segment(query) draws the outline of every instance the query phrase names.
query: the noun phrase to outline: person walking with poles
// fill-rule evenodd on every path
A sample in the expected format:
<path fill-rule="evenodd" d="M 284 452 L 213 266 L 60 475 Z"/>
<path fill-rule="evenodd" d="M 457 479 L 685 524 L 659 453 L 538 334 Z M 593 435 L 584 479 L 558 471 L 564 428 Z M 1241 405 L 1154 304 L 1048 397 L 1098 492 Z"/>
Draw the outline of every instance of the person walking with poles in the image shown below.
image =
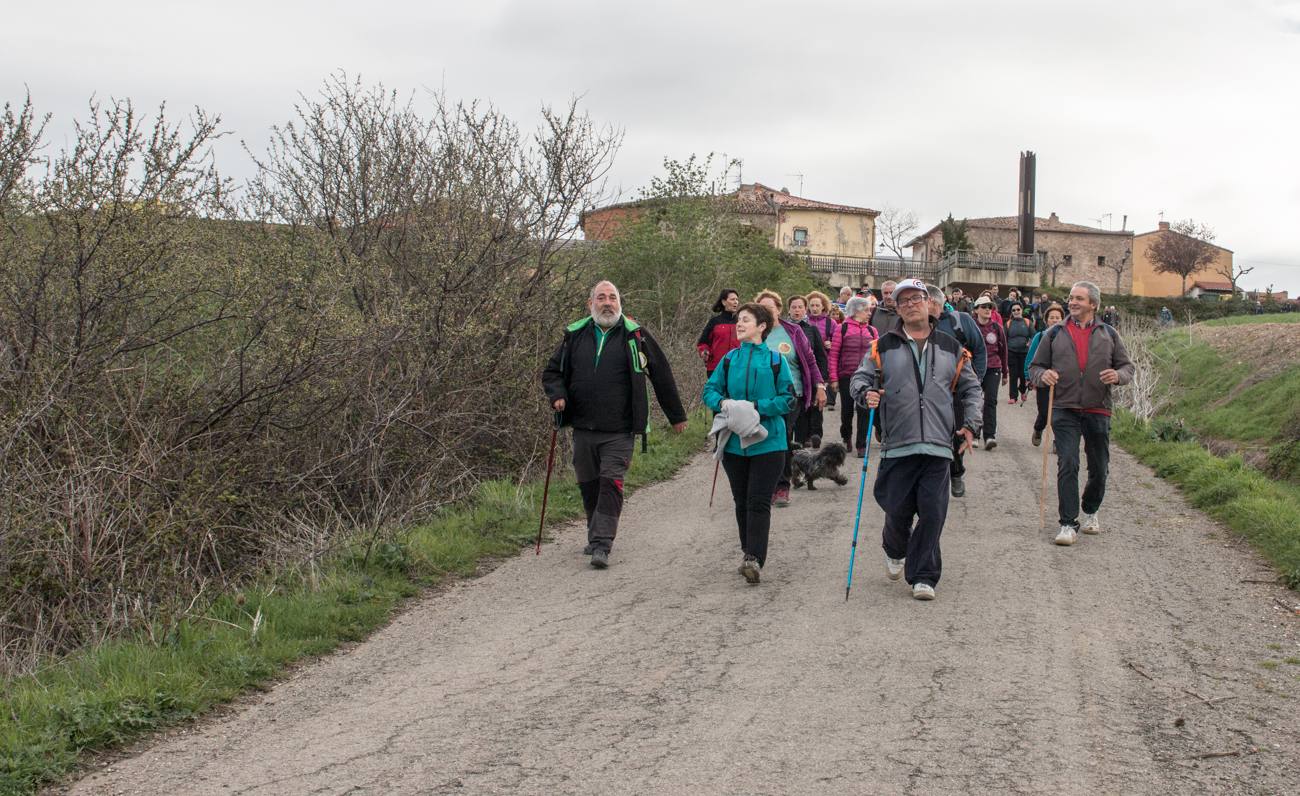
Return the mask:
<path fill-rule="evenodd" d="M 1032 381 L 1055 392 L 1051 423 L 1058 456 L 1057 490 L 1060 528 L 1054 542 L 1065 547 L 1075 544 L 1079 530 L 1086 534 L 1100 533 L 1098 513 L 1103 501 L 1108 471 L 1110 422 L 1112 409 L 1111 387 L 1131 383 L 1135 370 L 1118 332 L 1095 316 L 1102 300 L 1098 286 L 1083 280 L 1072 285 L 1068 300 L 1069 316 L 1064 323 L 1046 329 L 1029 368 Z M 1087 455 L 1087 480 L 1080 503 L 1078 481 L 1080 438 Z"/>
<path fill-rule="evenodd" d="M 935 321 L 935 331 L 953 336 L 971 356 L 971 363 L 976 377 L 982 381 L 986 367 L 986 350 L 982 335 L 973 318 L 968 313 L 948 309 L 945 305 L 942 289 L 932 285 L 928 288 L 930 297 L 929 314 Z M 953 442 L 953 456 L 950 471 L 950 490 L 952 498 L 963 497 L 965 493 L 964 478 L 965 470 L 963 449 L 965 445 L 964 437 L 955 436 Z M 954 394 L 953 401 L 956 428 L 961 428 L 964 423 L 963 406 Z"/>
<path fill-rule="evenodd" d="M 838 388 L 842 403 L 840 414 L 840 435 L 847 450 L 855 450 L 859 459 L 865 457 L 868 433 L 867 420 L 868 413 L 865 408 L 854 403 L 850 394 L 850 380 L 855 370 L 869 351 L 871 345 L 879 336 L 876 329 L 869 324 L 872 308 L 868 299 L 861 297 L 855 297 L 848 302 L 848 313 L 833 338 L 828 365 L 831 384 Z M 854 419 L 857 423 L 856 435 L 854 431 Z"/>
<path fill-rule="evenodd" d="M 767 558 L 772 496 L 784 468 L 787 451 L 786 419 L 797 402 L 788 360 L 764 344 L 778 320 L 767 306 L 751 302 L 738 308 L 736 330 L 741 346 L 728 354 L 703 387 L 702 401 L 715 413 L 714 432 L 718 434 L 718 449 L 732 491 L 743 559 L 739 571 L 749 583 L 758 583 Z M 755 418 L 761 428 L 754 428 Z"/>
<path fill-rule="evenodd" d="M 993 298 L 982 296 L 975 302 L 974 309 L 975 319 L 985 343 L 987 359 L 986 371 L 982 379 L 983 400 L 982 421 L 982 430 L 986 450 L 992 451 L 997 445 L 997 405 L 999 382 L 1005 383 L 1009 380 L 1006 371 L 1008 356 L 1006 332 L 996 314 Z"/>
<path fill-rule="evenodd" d="M 588 302 L 589 316 L 570 324 L 542 374 L 543 389 L 554 411 L 560 414 L 561 425 L 573 426 L 573 463 L 587 519 L 588 543 L 584 551 L 594 568 L 607 568 L 623 503 L 623 480 L 632 460 L 635 434 L 645 438 L 649 425 L 648 380 L 674 432 L 685 431 L 687 420 L 668 360 L 648 330 L 623 314 L 619 289 L 609 281 L 601 281 L 592 288 Z"/>
<path fill-rule="evenodd" d="M 1029 371 L 1030 365 L 1045 333 L 1052 327 L 1064 321 L 1064 311 L 1059 304 L 1052 304 L 1045 312 L 1044 328 L 1035 334 L 1031 341 L 1024 367 L 1024 379 L 1031 384 Z M 1031 444 L 1036 447 L 1041 444 L 1043 432 L 1046 428 L 1048 410 L 1049 390 L 1037 389 L 1036 393 L 1037 414 L 1033 427 Z"/>
<path fill-rule="evenodd" d="M 930 316 L 928 288 L 917 279 L 899 281 L 894 294 L 901 321 L 879 338 L 850 379 L 853 401 L 877 409 L 883 432 L 881 462 L 872 494 L 886 515 L 882 536 L 887 576 L 893 581 L 904 575 L 915 599 L 932 600 L 941 575 L 940 537 L 947 515 L 952 441 L 957 434 L 963 436 L 963 450 L 968 449 L 980 431 L 981 390 L 967 352 L 953 337 L 934 331 L 935 320 Z M 959 428 L 954 411 L 953 395 L 961 402 L 966 420 Z"/>

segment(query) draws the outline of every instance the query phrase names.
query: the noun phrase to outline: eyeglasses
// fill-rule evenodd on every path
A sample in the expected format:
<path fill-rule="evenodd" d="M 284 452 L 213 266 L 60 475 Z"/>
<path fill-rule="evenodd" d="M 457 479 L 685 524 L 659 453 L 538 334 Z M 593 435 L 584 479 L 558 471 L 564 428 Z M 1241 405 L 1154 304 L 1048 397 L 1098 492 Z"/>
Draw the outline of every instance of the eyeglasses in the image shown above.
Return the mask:
<path fill-rule="evenodd" d="M 927 301 L 927 296 L 923 295 L 915 295 L 902 299 L 896 299 L 896 304 L 901 307 L 904 306 L 908 306 L 921 303 Z"/>

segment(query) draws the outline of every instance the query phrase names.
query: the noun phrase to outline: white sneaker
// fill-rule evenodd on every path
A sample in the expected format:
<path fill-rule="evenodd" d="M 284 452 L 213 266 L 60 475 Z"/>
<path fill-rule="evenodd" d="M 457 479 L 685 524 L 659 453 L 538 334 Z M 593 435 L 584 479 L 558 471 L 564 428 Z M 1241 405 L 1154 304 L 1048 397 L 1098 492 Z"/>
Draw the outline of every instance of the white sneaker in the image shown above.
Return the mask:
<path fill-rule="evenodd" d="M 905 558 L 895 559 L 886 556 L 885 561 L 887 576 L 891 581 L 896 581 L 903 575 L 905 564 Z"/>
<path fill-rule="evenodd" d="M 1066 525 L 1061 525 L 1055 540 L 1055 544 L 1063 546 L 1069 546 L 1075 544 L 1077 537 L 1077 532 L 1073 527 Z"/>
<path fill-rule="evenodd" d="M 996 438 L 990 437 L 985 442 L 985 449 L 990 451 L 996 448 L 998 444 Z"/>
<path fill-rule="evenodd" d="M 1100 533 L 1099 521 L 1097 513 L 1082 513 L 1080 517 L 1080 531 L 1085 534 L 1095 535 Z"/>
<path fill-rule="evenodd" d="M 927 584 L 917 582 L 912 587 L 912 597 L 917 600 L 929 601 L 935 599 L 935 591 L 933 587 Z"/>

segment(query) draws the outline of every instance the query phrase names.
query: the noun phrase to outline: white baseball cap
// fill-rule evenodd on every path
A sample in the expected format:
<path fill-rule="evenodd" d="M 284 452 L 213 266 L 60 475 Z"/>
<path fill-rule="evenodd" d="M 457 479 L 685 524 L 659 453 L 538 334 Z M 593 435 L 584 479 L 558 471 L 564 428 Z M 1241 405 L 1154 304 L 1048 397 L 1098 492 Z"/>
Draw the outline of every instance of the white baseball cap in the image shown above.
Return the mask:
<path fill-rule="evenodd" d="M 908 278 L 897 282 L 893 292 L 893 296 L 896 302 L 899 295 L 906 290 L 917 290 L 928 294 L 928 288 L 921 280 L 913 278 Z"/>

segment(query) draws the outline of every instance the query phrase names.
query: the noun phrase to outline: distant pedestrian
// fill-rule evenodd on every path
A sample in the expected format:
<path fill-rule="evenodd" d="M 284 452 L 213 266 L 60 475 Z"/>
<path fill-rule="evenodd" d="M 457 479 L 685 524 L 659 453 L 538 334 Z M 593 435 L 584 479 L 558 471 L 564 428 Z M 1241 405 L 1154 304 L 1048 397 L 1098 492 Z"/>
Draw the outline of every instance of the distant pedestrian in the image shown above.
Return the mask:
<path fill-rule="evenodd" d="M 790 298 L 788 302 L 790 320 L 797 323 L 806 336 L 824 386 L 829 376 L 826 347 L 819 326 L 812 323 L 807 314 L 807 301 L 804 296 L 796 295 Z M 815 400 L 798 418 L 794 437 L 796 446 L 806 446 L 816 449 L 820 448 L 823 431 L 823 404 Z M 823 387 L 828 393 L 830 388 Z"/>
<path fill-rule="evenodd" d="M 967 448 L 980 430 L 980 388 L 967 354 L 953 337 L 933 331 L 935 322 L 930 316 L 928 289 L 919 280 L 907 279 L 897 284 L 896 297 L 900 320 L 875 345 L 875 356 L 865 356 L 851 379 L 852 400 L 870 407 L 878 407 L 883 429 L 881 460 L 873 492 L 885 515 L 882 538 L 887 576 L 893 581 L 904 575 L 915 599 L 932 600 L 942 572 L 940 540 L 948 509 L 950 464 L 953 437 L 960 433 Z M 964 408 L 965 424 L 958 428 L 953 410 L 953 393 L 958 396 Z"/>
<path fill-rule="evenodd" d="M 986 348 L 980 329 L 972 317 L 968 313 L 947 309 L 943 302 L 943 292 L 933 285 L 928 287 L 930 292 L 929 313 L 935 321 L 935 331 L 953 336 L 970 355 L 972 368 L 977 379 L 982 382 L 986 369 Z M 964 437 L 956 436 L 953 441 L 953 455 L 950 470 L 950 490 L 953 498 L 965 496 Z M 964 406 L 955 394 L 953 400 L 955 424 L 958 429 L 964 426 Z"/>
<path fill-rule="evenodd" d="M 1031 378 L 1041 386 L 1055 389 L 1052 425 L 1058 457 L 1058 501 L 1060 528 L 1055 540 L 1058 545 L 1073 545 L 1080 530 L 1088 534 L 1100 533 L 1099 509 L 1103 501 L 1108 471 L 1110 422 L 1112 407 L 1111 386 L 1128 384 L 1133 378 L 1134 368 L 1118 332 L 1112 327 L 1097 322 L 1096 313 L 1101 301 L 1101 293 L 1096 285 L 1087 281 L 1074 283 L 1069 296 L 1069 316 L 1063 324 L 1050 328 L 1037 349 L 1030 370 Z M 1079 446 L 1081 437 L 1087 454 L 1087 481 L 1081 503 L 1078 488 Z"/>
<path fill-rule="evenodd" d="M 739 572 L 749 583 L 758 584 L 767 559 L 773 493 L 784 468 L 788 450 L 786 422 L 796 403 L 792 374 L 787 359 L 764 345 L 777 323 L 775 314 L 762 304 L 748 303 L 738 309 L 737 333 L 742 345 L 728 354 L 721 366 L 715 370 L 703 388 L 703 402 L 716 413 L 713 432 L 719 436 L 717 450 L 729 481 L 734 503 L 742 554 Z"/>
<path fill-rule="evenodd" d="M 783 305 L 783 298 L 773 290 L 763 290 L 755 298 L 755 302 L 768 308 L 777 319 L 763 343 L 785 358 L 790 369 L 797 401 L 795 406 L 785 419 L 788 449 L 787 459 L 773 497 L 773 504 L 781 508 L 790 504 L 790 490 L 793 473 L 794 435 L 800 415 L 813 407 L 824 408 L 826 388 L 809 341 L 798 324 L 780 317 Z"/>
<path fill-rule="evenodd" d="M 1024 401 L 1030 391 L 1030 385 L 1024 378 L 1027 353 L 1034 333 L 1032 326 L 1024 317 L 1022 304 L 1014 303 L 1010 306 L 1010 316 L 1005 325 L 1008 355 L 1007 368 L 1009 376 L 1009 405 Z"/>
<path fill-rule="evenodd" d="M 882 283 L 880 290 L 881 294 L 879 305 L 874 308 L 870 321 L 871 325 L 876 329 L 878 333 L 883 333 L 897 324 L 899 318 L 894 300 L 893 294 L 897 283 L 891 279 Z"/>
<path fill-rule="evenodd" d="M 588 302 L 589 316 L 570 324 L 542 374 L 543 388 L 553 410 L 561 415 L 561 425 L 573 426 L 573 463 L 587 519 L 587 545 L 584 551 L 594 568 L 607 568 L 623 504 L 624 478 L 632 459 L 635 435 L 647 435 L 649 424 L 648 381 L 675 433 L 684 431 L 687 421 L 668 360 L 648 330 L 623 314 L 620 294 L 614 284 L 603 280 L 593 287 Z"/>
<path fill-rule="evenodd" d="M 1064 309 L 1058 304 L 1054 304 L 1045 310 L 1045 327 L 1036 333 L 1030 343 L 1023 369 L 1023 378 L 1032 384 L 1029 374 L 1030 365 L 1045 333 L 1049 328 L 1058 324 L 1064 320 Z M 1031 438 L 1031 444 L 1036 447 L 1041 444 L 1042 434 L 1046 427 L 1049 399 L 1049 390 L 1040 388 L 1035 390 L 1037 409 L 1037 413 Z"/>
<path fill-rule="evenodd" d="M 848 285 L 841 287 L 835 305 L 843 312 L 847 303 L 854 295 L 854 289 Z"/>
<path fill-rule="evenodd" d="M 997 447 L 997 406 L 999 382 L 1006 384 L 1009 379 L 1006 370 L 1009 359 L 1006 332 L 1001 323 L 995 319 L 993 300 L 988 296 L 981 296 L 974 304 L 974 316 L 984 340 L 987 357 L 987 366 L 982 380 L 983 402 L 982 425 L 985 449 L 991 451 Z"/>
<path fill-rule="evenodd" d="M 808 319 L 822 334 L 822 341 L 828 356 L 833 340 L 835 331 L 840 323 L 832 317 L 831 312 L 835 307 L 824 293 L 813 291 L 806 296 L 809 315 Z M 837 391 L 833 382 L 827 385 L 827 408 L 833 408 L 836 401 Z"/>
<path fill-rule="evenodd" d="M 739 294 L 735 289 L 724 288 L 712 308 L 715 315 L 706 324 L 697 342 L 697 350 L 706 367 L 706 372 L 711 374 L 726 353 L 739 346 L 735 332 L 735 313 L 740 305 Z"/>
<path fill-rule="evenodd" d="M 1113 327 L 1117 327 L 1119 322 L 1119 313 L 1114 305 L 1109 305 L 1102 314 L 1101 319 L 1104 323 Z"/>
<path fill-rule="evenodd" d="M 848 305 L 849 315 L 836 331 L 829 358 L 829 372 L 831 384 L 837 388 L 841 397 L 840 420 L 840 434 L 846 449 L 856 451 L 859 458 L 865 457 L 867 434 L 867 422 L 868 414 L 865 408 L 853 403 L 850 393 L 850 380 L 862 359 L 869 352 L 871 343 L 879 337 L 877 330 L 869 324 L 871 309 L 869 300 L 856 296 Z M 856 419 L 856 433 L 853 427 Z"/>
<path fill-rule="evenodd" d="M 1171 326 L 1174 322 L 1173 314 L 1172 313 L 1167 306 L 1163 306 L 1159 314 L 1159 322 L 1162 327 L 1166 327 Z"/>

